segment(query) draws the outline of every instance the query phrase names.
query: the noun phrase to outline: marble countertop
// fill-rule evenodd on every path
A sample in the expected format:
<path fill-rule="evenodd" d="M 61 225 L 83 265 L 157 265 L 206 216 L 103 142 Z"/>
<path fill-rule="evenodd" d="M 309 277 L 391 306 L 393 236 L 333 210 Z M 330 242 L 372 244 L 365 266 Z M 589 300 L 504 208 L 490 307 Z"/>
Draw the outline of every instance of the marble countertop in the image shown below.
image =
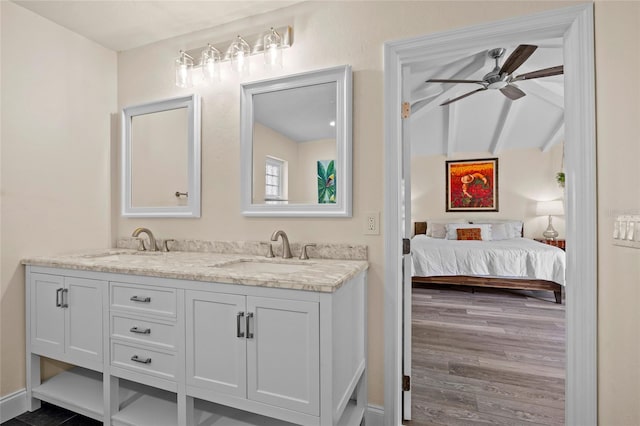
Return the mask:
<path fill-rule="evenodd" d="M 169 252 L 153 252 L 116 248 L 70 254 L 24 258 L 21 263 L 28 265 L 148 276 L 189 280 L 247 285 L 321 292 L 333 292 L 340 288 L 346 281 L 368 268 L 368 262 L 363 260 L 313 259 L 308 260 L 273 258 L 251 254 L 225 254 L 221 253 L 177 251 Z"/>

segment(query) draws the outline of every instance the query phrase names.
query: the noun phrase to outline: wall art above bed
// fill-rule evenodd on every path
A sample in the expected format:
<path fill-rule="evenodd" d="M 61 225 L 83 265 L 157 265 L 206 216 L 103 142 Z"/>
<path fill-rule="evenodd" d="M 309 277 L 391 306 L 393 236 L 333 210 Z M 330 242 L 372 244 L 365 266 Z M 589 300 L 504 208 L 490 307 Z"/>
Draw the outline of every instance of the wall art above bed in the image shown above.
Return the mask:
<path fill-rule="evenodd" d="M 458 160 L 446 161 L 446 212 L 482 211 L 498 212 L 498 158 L 490 158 L 488 159 Z"/>

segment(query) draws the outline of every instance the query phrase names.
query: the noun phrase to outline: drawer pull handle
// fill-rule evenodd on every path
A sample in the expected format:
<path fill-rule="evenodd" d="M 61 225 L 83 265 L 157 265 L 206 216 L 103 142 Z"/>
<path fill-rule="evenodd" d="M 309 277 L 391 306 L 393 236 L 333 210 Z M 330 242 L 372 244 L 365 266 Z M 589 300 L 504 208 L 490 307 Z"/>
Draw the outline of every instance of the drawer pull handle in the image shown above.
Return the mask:
<path fill-rule="evenodd" d="M 61 307 L 63 308 L 67 308 L 69 307 L 68 302 L 68 294 L 69 290 L 67 289 L 63 289 L 61 293 L 62 294 L 61 301 L 62 299 Z"/>
<path fill-rule="evenodd" d="M 136 326 L 135 326 L 130 329 L 130 332 L 134 333 L 141 334 L 149 335 L 151 332 L 150 328 L 142 329 Z"/>
<path fill-rule="evenodd" d="M 131 361 L 132 361 L 144 364 L 150 364 L 151 362 L 151 358 L 142 359 L 137 356 L 139 355 L 134 355 L 131 357 Z"/>
<path fill-rule="evenodd" d="M 244 312 L 238 312 L 237 315 L 237 337 L 240 338 L 244 338 L 245 336 L 245 334 L 242 330 L 241 332 L 241 327 L 242 317 L 244 317 Z"/>
<path fill-rule="evenodd" d="M 130 301 L 137 302 L 145 303 L 149 303 L 151 302 L 151 298 L 149 297 L 145 297 L 135 296 L 135 295 L 130 298 Z"/>
<path fill-rule="evenodd" d="M 254 338 L 254 334 L 251 331 L 250 324 L 254 314 L 250 312 L 246 314 L 246 338 L 248 339 L 252 339 Z"/>
<path fill-rule="evenodd" d="M 60 295 L 63 290 L 63 288 L 58 288 L 56 291 L 56 307 L 62 307 L 62 304 Z"/>

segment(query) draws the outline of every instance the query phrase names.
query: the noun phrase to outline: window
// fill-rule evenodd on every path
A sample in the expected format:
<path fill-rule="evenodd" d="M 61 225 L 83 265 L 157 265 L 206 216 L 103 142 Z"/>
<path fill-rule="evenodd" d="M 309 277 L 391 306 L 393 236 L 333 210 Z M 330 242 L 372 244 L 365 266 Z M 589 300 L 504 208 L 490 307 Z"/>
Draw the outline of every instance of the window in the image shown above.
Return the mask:
<path fill-rule="evenodd" d="M 274 157 L 266 156 L 265 181 L 265 202 L 268 204 L 282 204 L 286 203 L 286 195 L 284 185 L 284 181 L 286 170 L 286 161 Z"/>

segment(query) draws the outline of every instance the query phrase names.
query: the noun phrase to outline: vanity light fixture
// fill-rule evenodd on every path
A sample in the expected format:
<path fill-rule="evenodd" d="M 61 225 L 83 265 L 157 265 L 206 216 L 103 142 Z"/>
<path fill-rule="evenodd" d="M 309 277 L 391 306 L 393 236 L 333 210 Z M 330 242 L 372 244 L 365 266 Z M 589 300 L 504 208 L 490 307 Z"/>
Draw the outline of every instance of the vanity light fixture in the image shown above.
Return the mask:
<path fill-rule="evenodd" d="M 185 52 L 181 50 L 180 55 L 175 61 L 175 83 L 177 87 L 186 88 L 191 87 L 192 83 L 191 79 L 192 75 L 193 67 L 193 58 Z"/>
<path fill-rule="evenodd" d="M 331 127 L 335 127 L 336 124 L 335 121 L 330 121 L 329 124 Z"/>
<path fill-rule="evenodd" d="M 269 33 L 264 36 L 264 53 L 265 67 L 268 69 L 283 68 L 282 45 L 282 38 L 272 26 Z"/>
<path fill-rule="evenodd" d="M 214 81 L 220 81 L 220 69 L 221 55 L 219 50 L 214 47 L 209 43 L 207 47 L 202 51 L 201 58 L 201 65 L 203 77 L 204 81 L 210 83 Z"/>
<path fill-rule="evenodd" d="M 232 69 L 237 73 L 243 75 L 249 75 L 249 57 L 251 54 L 251 49 L 248 43 L 239 35 L 238 35 L 235 41 L 229 46 L 228 52 L 230 57 L 231 65 Z"/>
<path fill-rule="evenodd" d="M 221 67 L 223 62 L 230 62 L 232 70 L 245 77 L 249 72 L 249 57 L 258 54 L 263 54 L 266 69 L 274 69 L 283 66 L 283 57 L 282 50 L 292 45 L 292 29 L 289 25 L 280 27 L 272 27 L 267 31 L 243 37 L 239 35 L 232 41 L 210 44 L 206 46 L 185 51 L 181 50 L 179 56 L 175 62 L 176 72 L 175 83 L 177 87 L 186 88 L 221 80 Z M 199 58 L 199 62 L 195 63 L 194 58 Z"/>

